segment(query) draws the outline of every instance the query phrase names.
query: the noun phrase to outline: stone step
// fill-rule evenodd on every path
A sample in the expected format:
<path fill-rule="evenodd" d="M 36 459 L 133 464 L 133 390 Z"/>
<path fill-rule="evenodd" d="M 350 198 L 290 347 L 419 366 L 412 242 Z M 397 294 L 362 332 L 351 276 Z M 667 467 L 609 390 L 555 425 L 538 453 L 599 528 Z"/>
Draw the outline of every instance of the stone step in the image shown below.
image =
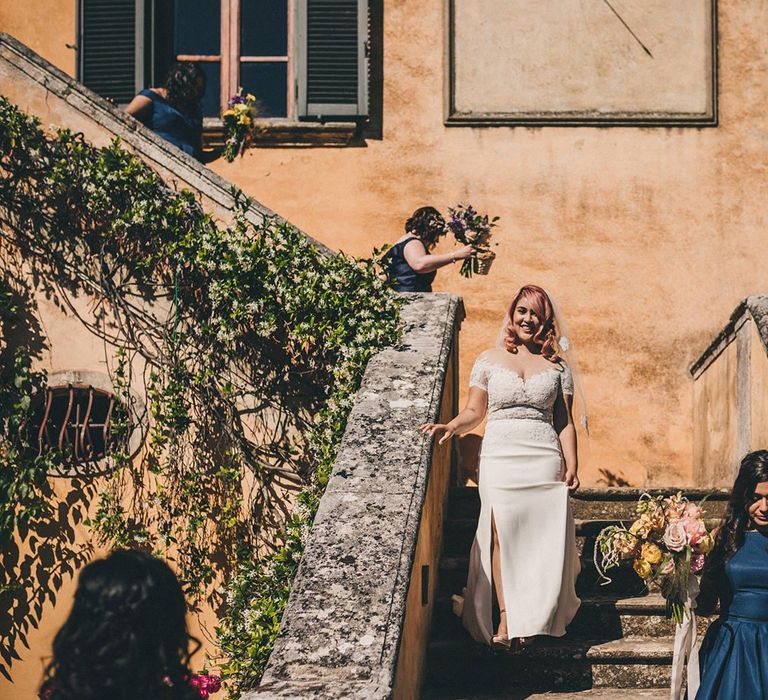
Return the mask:
<path fill-rule="evenodd" d="M 477 529 L 477 518 L 450 518 L 445 521 L 444 531 L 443 556 L 468 556 Z M 578 554 L 591 557 L 594 551 L 595 540 L 601 531 L 606 527 L 624 522 L 628 526 L 628 521 L 601 519 L 575 519 L 575 531 Z M 711 531 L 720 521 L 716 519 L 706 518 L 705 523 Z"/>
<path fill-rule="evenodd" d="M 698 502 L 707 497 L 703 505 L 706 517 L 718 519 L 724 514 L 729 496 L 729 489 L 708 489 L 677 487 L 643 489 L 633 488 L 582 488 L 573 496 L 572 505 L 575 518 L 595 520 L 634 520 L 636 502 L 644 492 L 653 496 L 660 495 L 667 496 L 682 491 L 693 502 Z M 452 487 L 449 501 L 449 518 L 477 518 L 480 506 L 477 487 Z"/>
<path fill-rule="evenodd" d="M 422 695 L 423 700 L 668 700 L 671 692 L 665 688 L 646 689 L 634 688 L 629 696 L 626 689 L 610 688 L 596 688 L 575 692 L 540 693 L 535 691 L 503 689 L 494 693 L 479 692 L 473 689 L 439 688 L 426 688 Z"/>
<path fill-rule="evenodd" d="M 628 561 L 610 571 L 611 582 L 604 585 L 602 580 L 597 571 L 591 557 L 582 556 L 581 563 L 582 569 L 577 579 L 576 590 L 581 597 L 594 594 L 605 595 L 613 595 L 624 597 L 643 595 L 646 591 L 645 585 L 632 569 Z M 440 561 L 438 587 L 438 597 L 448 597 L 455 593 L 460 593 L 466 584 L 468 569 L 468 556 L 454 557 L 443 556 Z"/>
<path fill-rule="evenodd" d="M 666 617 L 666 604 L 660 593 L 651 593 L 644 596 L 624 597 L 609 595 L 584 597 L 580 608 L 568 629 L 567 639 L 611 640 L 634 636 L 652 638 L 667 637 L 674 634 L 675 625 L 672 620 Z M 431 636 L 434 640 L 463 638 L 467 634 L 457 616 L 453 614 L 451 598 L 445 597 L 436 600 L 433 615 Z M 697 616 L 697 627 L 699 634 L 703 635 L 713 618 Z"/>
<path fill-rule="evenodd" d="M 470 550 L 477 526 L 477 518 L 453 518 L 446 520 L 444 530 L 443 556 L 467 556 Z M 577 546 L 580 555 L 585 552 L 589 554 L 593 551 L 594 540 L 602 529 L 620 522 L 616 520 L 593 520 L 575 519 Z"/>
<path fill-rule="evenodd" d="M 670 681 L 673 641 L 672 637 L 658 638 L 628 637 L 623 639 L 601 642 L 543 639 L 534 646 L 516 654 L 496 650 L 467 638 L 460 640 L 432 640 L 429 645 L 427 659 L 427 684 L 432 688 L 481 689 L 486 692 L 512 688 L 525 688 L 529 690 L 563 690 L 574 691 L 595 688 L 661 688 L 669 686 Z"/>
<path fill-rule="evenodd" d="M 540 692 L 522 689 L 504 689 L 490 693 L 475 689 L 447 688 L 428 688 L 424 689 L 421 698 L 425 700 L 668 700 L 670 696 L 670 689 L 660 688 L 643 689 L 637 688 L 633 689 L 630 696 L 626 689 L 612 688 L 596 688 L 574 692 Z"/>

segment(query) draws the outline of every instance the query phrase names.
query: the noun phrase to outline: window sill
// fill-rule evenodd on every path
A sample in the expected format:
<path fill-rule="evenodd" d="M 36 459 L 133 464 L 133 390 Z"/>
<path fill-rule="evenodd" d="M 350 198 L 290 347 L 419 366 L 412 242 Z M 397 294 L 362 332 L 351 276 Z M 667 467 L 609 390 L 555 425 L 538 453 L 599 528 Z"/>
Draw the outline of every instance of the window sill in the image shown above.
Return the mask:
<path fill-rule="evenodd" d="M 258 128 L 250 147 L 342 147 L 357 145 L 361 142 L 361 125 L 355 122 L 332 122 L 298 121 L 287 119 L 260 119 L 255 121 Z M 223 121 L 217 118 L 205 118 L 203 124 L 203 140 L 205 150 L 218 150 L 223 148 L 225 140 Z"/>

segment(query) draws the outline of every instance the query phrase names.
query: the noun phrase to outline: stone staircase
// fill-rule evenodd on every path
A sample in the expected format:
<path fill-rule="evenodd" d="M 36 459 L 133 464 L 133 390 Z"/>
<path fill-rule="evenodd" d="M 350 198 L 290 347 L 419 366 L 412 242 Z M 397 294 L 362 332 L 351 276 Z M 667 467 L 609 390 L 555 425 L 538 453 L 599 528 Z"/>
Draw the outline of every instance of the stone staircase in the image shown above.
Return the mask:
<path fill-rule="evenodd" d="M 583 566 L 576 587 L 583 604 L 563 639 L 541 638 L 537 644 L 517 655 L 492 649 L 472 641 L 451 609 L 451 595 L 460 592 L 466 581 L 469 553 L 480 508 L 477 488 L 458 487 L 451 490 L 445 524 L 443 549 L 427 659 L 424 697 L 429 699 L 534 698 L 540 697 L 613 699 L 618 698 L 668 698 L 675 624 L 665 616 L 665 602 L 658 593 L 648 592 L 630 567 L 612 570 L 610 585 L 600 585 L 593 558 L 595 538 L 604 526 L 633 519 L 635 503 L 643 491 L 630 488 L 582 489 L 573 501 L 577 540 Z M 708 495 L 704 506 L 707 519 L 719 519 L 726 507 L 727 491 L 686 490 L 688 497 L 695 502 Z M 651 489 L 652 495 L 674 493 L 679 489 Z M 698 618 L 698 632 L 703 633 L 710 620 Z"/>

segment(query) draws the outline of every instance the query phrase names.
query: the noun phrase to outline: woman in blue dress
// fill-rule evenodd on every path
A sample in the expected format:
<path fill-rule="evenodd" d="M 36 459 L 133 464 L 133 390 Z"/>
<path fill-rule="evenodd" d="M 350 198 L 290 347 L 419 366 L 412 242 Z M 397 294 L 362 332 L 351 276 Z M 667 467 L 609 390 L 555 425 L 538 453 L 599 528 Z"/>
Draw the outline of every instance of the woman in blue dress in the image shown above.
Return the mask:
<path fill-rule="evenodd" d="M 444 254 L 434 254 L 430 252 L 447 230 L 445 220 L 436 208 L 429 206 L 417 209 L 405 223 L 405 235 L 400 238 L 387 253 L 386 260 L 395 290 L 403 292 L 431 292 L 433 281 L 439 268 L 469 257 L 474 251 L 472 246 L 466 245 L 453 252 Z"/>
<path fill-rule="evenodd" d="M 126 111 L 163 138 L 199 160 L 202 160 L 202 111 L 201 102 L 205 89 L 205 75 L 197 64 L 190 62 L 180 62 L 173 65 L 169 71 L 164 86 L 146 89 L 140 92 L 127 106 Z"/>
<path fill-rule="evenodd" d="M 742 461 L 723 522 L 717 533 L 715 546 L 707 562 L 702 579 L 697 610 L 705 614 L 713 612 L 719 599 L 721 616 L 709 627 L 700 652 L 701 683 L 695 700 L 755 700 L 768 698 L 768 449 L 749 453 Z"/>

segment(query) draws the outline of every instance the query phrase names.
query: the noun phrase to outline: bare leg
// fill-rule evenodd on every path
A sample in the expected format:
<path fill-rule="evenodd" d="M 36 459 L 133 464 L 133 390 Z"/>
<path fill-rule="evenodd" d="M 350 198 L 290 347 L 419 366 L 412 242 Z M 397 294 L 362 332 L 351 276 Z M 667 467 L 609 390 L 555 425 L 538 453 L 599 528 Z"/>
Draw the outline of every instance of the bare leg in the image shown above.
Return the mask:
<path fill-rule="evenodd" d="M 494 590 L 498 603 L 500 611 L 500 620 L 497 632 L 497 637 L 504 639 L 508 639 L 508 633 L 506 609 L 501 572 L 500 551 L 500 544 L 495 522 L 495 518 L 492 512 L 491 518 L 492 538 L 491 567 Z"/>

